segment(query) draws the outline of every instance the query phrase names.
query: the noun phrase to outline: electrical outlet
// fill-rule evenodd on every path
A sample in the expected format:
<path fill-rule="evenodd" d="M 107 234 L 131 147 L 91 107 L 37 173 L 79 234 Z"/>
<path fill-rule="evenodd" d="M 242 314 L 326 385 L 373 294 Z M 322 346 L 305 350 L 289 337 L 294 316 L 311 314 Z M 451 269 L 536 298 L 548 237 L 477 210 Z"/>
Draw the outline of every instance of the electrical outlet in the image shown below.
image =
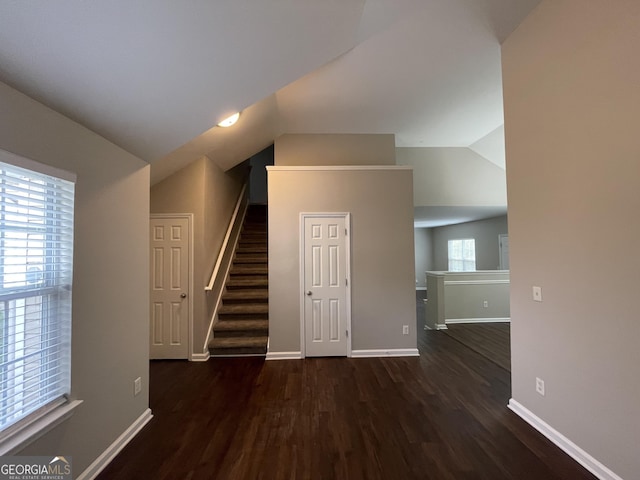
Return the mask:
<path fill-rule="evenodd" d="M 489 304 L 490 303 L 486 300 L 484 300 L 483 305 L 484 308 L 488 308 Z"/>
<path fill-rule="evenodd" d="M 141 393 L 142 386 L 141 381 L 141 377 L 139 377 L 134 380 L 134 396 L 136 396 Z"/>
<path fill-rule="evenodd" d="M 409 326 L 407 325 L 403 325 L 403 335 L 409 335 Z"/>
<path fill-rule="evenodd" d="M 543 380 L 538 377 L 536 377 L 536 392 L 541 395 L 544 396 L 545 394 L 545 384 Z"/>
<path fill-rule="evenodd" d="M 541 287 L 537 286 L 533 286 L 532 289 L 533 300 L 538 302 L 542 302 L 542 294 Z"/>

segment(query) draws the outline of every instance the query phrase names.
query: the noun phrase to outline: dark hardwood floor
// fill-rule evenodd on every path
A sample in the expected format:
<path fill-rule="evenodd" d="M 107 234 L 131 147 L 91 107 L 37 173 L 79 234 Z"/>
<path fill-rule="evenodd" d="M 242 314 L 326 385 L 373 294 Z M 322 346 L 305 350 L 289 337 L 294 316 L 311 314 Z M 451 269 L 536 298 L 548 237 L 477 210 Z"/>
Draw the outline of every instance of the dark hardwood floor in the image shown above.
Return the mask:
<path fill-rule="evenodd" d="M 595 479 L 589 473 L 505 407 L 510 396 L 510 373 L 444 333 L 418 329 L 420 358 L 333 359 L 329 358 L 265 362 L 259 358 L 213 359 L 203 364 L 174 361 L 151 361 L 151 407 L 155 417 L 101 474 L 99 480 L 138 479 L 192 480 L 201 479 L 416 479 L 457 480 L 483 479 L 552 480 Z"/>
<path fill-rule="evenodd" d="M 447 330 L 443 330 L 444 333 L 508 371 L 511 369 L 510 341 L 510 323 L 478 323 L 476 324 L 449 324 Z"/>

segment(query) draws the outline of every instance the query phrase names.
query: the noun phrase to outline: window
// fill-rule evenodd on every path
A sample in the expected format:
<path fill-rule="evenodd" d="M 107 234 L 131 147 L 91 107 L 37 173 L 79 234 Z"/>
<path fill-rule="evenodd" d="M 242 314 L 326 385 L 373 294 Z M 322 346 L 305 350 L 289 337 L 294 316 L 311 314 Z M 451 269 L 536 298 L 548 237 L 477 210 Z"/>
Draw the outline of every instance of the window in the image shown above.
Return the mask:
<path fill-rule="evenodd" d="M 448 271 L 458 272 L 475 271 L 476 269 L 475 246 L 475 239 L 457 239 L 448 241 Z"/>
<path fill-rule="evenodd" d="M 8 160 L 11 164 L 0 161 L 0 440 L 7 438 L 14 432 L 65 402 L 70 392 L 70 359 L 74 189 L 74 176 L 1 151 L 0 160 Z"/>

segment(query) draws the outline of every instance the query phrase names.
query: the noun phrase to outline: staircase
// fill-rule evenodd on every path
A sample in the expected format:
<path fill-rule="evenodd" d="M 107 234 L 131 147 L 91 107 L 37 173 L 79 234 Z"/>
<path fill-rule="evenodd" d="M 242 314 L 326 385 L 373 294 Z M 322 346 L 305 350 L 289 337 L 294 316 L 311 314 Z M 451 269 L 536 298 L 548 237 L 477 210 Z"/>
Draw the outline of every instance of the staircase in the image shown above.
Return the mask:
<path fill-rule="evenodd" d="M 267 205 L 249 205 L 222 298 L 222 304 L 218 311 L 218 320 L 213 329 L 213 337 L 209 344 L 210 355 L 216 356 L 265 355 L 268 335 L 268 262 Z"/>

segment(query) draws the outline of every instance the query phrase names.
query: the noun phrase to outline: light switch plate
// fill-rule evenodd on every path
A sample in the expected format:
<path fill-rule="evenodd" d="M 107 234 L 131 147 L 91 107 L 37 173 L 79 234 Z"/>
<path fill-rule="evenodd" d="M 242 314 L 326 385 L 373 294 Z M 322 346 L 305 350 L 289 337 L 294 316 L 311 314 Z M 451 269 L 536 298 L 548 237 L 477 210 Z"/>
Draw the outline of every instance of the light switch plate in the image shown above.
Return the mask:
<path fill-rule="evenodd" d="M 532 292 L 533 298 L 533 300 L 538 302 L 542 302 L 542 294 L 541 287 L 537 286 L 533 286 Z"/>

